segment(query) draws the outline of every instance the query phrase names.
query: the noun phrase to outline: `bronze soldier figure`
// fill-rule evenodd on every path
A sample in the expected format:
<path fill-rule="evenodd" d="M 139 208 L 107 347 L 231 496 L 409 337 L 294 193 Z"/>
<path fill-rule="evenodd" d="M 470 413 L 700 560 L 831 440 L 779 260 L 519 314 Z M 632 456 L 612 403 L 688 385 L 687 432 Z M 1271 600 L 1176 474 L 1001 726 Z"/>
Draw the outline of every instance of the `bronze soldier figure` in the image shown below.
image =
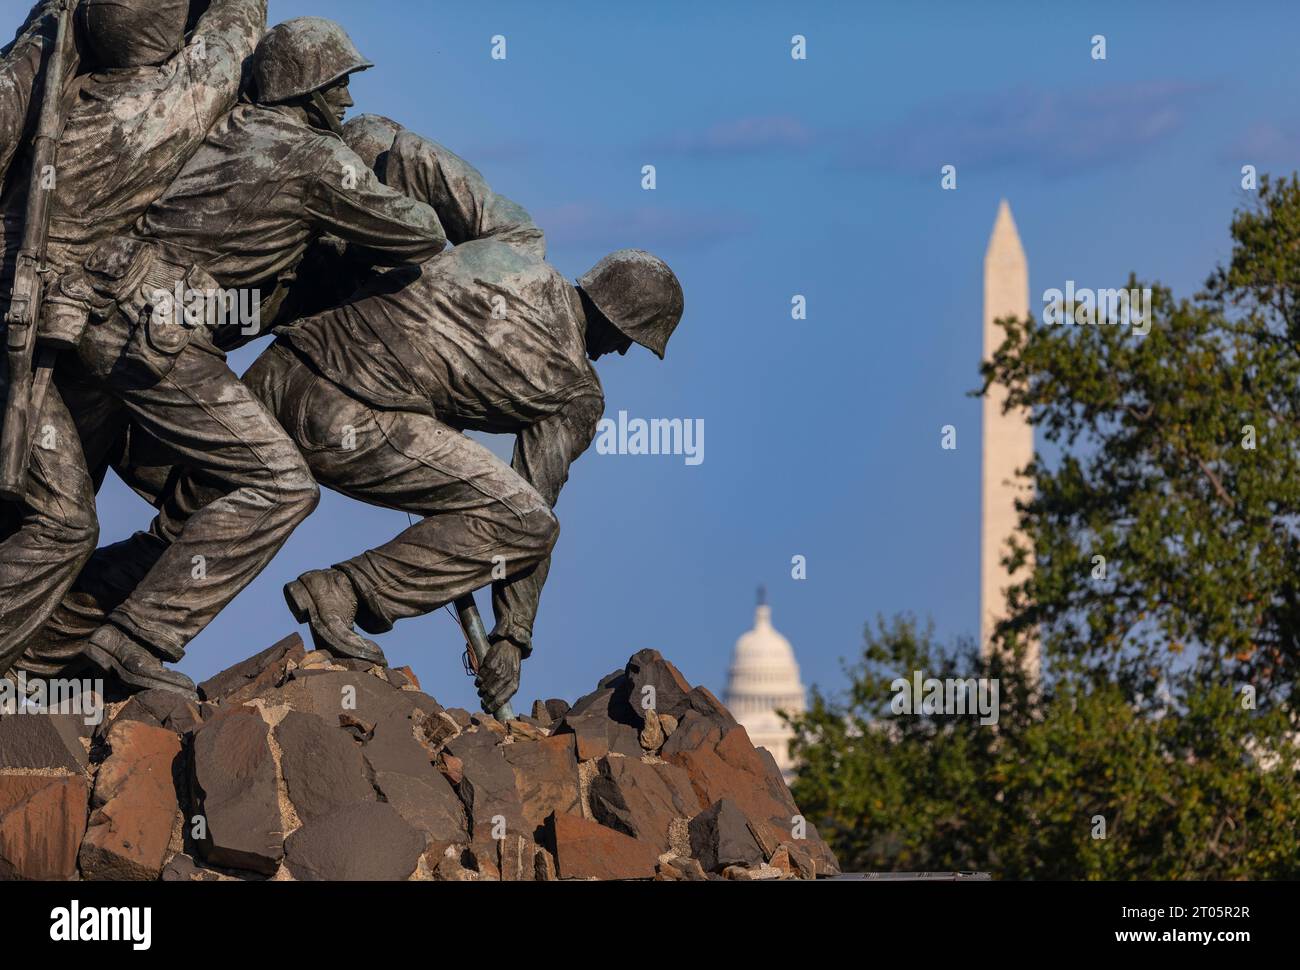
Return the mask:
<path fill-rule="evenodd" d="M 186 42 L 189 0 L 81 0 L 76 10 L 77 44 L 83 71 L 68 91 L 51 192 L 46 267 L 51 277 L 69 273 L 104 240 L 129 228 L 174 178 L 213 122 L 235 104 L 244 63 L 265 28 L 266 0 L 214 0 Z M 71 396 L 79 416 L 101 410 L 93 392 L 87 396 L 76 376 L 61 375 L 44 396 L 40 414 L 28 417 L 47 445 L 33 449 L 24 502 L 5 505 L 0 556 L 0 673 L 5 672 L 62 598 L 96 544 L 98 532 L 92 480 L 81 445 L 87 439 L 65 403 Z M 8 125 L 17 125 L 17 111 L 30 116 L 34 44 L 49 46 L 51 5 L 45 4 L 6 57 L 0 92 Z M 0 205 L 4 215 L 0 306 L 8 303 L 16 249 L 22 236 L 28 179 L 18 175 L 22 159 L 11 164 Z M 64 323 L 77 316 L 78 296 L 57 282 L 51 285 L 43 320 Z M 126 665 L 147 657 L 123 658 Z M 174 674 L 173 683 L 188 682 Z"/>
<path fill-rule="evenodd" d="M 88 330 L 78 349 L 76 365 L 84 386 L 111 400 L 113 407 L 77 409 L 83 441 L 117 442 L 124 422 L 187 470 L 185 482 L 162 506 L 148 533 L 160 553 L 135 587 L 91 636 L 84 655 L 131 686 L 193 690 L 187 680 L 160 662 L 182 658 L 186 644 L 261 571 L 319 500 L 316 485 L 292 441 L 228 368 L 208 326 L 185 321 L 170 296 L 177 288 L 210 295 L 237 290 L 262 294 L 261 312 L 271 317 L 309 244 L 327 232 L 361 249 L 376 263 L 395 265 L 429 258 L 446 244 L 434 210 L 383 185 L 333 132 L 350 103 L 347 77 L 369 67 L 340 26 L 317 18 L 301 18 L 275 27 L 259 44 L 253 58 L 254 103 L 240 104 L 217 123 L 165 193 L 150 206 L 133 232 L 99 247 L 74 283 L 103 319 Z M 103 467 L 105 455 L 95 454 L 91 466 Z"/>
<path fill-rule="evenodd" d="M 387 632 L 398 619 L 424 615 L 491 582 L 496 623 L 479 677 L 483 708 L 494 711 L 518 690 L 521 660 L 531 654 L 534 619 L 559 527 L 552 510 L 573 463 L 593 442 L 605 401 L 592 361 L 639 343 L 661 357 L 683 311 L 683 290 L 667 264 L 642 250 L 624 250 L 608 255 L 574 285 L 544 261 L 544 236 L 523 209 L 488 190 L 478 173 L 443 147 L 381 120 L 357 120 L 351 133 L 366 154 L 381 159 L 385 182 L 435 206 L 455 247 L 414 270 L 395 270 L 371 282 L 350 302 L 294 324 L 251 368 L 244 381 L 296 438 L 318 483 L 359 500 L 425 517 L 391 541 L 329 569 L 308 572 L 285 588 L 294 616 L 310 624 L 316 644 L 342 654 L 361 655 L 353 623 L 370 633 Z M 461 432 L 470 430 L 517 435 L 510 467 Z"/>
<path fill-rule="evenodd" d="M 330 569 L 309 572 L 285 588 L 291 610 L 310 627 L 317 646 L 339 655 L 383 661 L 381 649 L 354 629 L 384 633 L 400 618 L 422 615 L 492 582 L 496 617 L 491 656 L 480 672 L 484 707 L 494 710 L 517 690 L 520 661 L 532 651 L 532 625 L 559 526 L 552 510 L 571 464 L 590 445 L 603 410 L 603 391 L 590 361 L 640 342 L 661 357 L 682 313 L 682 289 L 667 266 L 649 254 L 626 250 L 605 258 L 574 287 L 544 262 L 545 237 L 521 207 L 490 190 L 478 172 L 454 154 L 386 119 L 365 116 L 346 125 L 346 140 L 391 186 L 432 205 L 456 248 L 415 268 L 392 270 L 372 280 L 354 300 L 285 328 L 244 379 L 290 432 L 322 485 L 367 502 L 425 516 L 393 541 Z M 137 537 L 99 551 L 56 616 L 44 650 L 55 654 L 125 596 L 159 554 L 158 547 Z M 357 276 L 350 262 L 325 260 L 298 281 L 319 302 L 335 303 Z M 511 467 L 460 432 L 473 429 L 518 435 Z M 183 496 L 190 484 L 164 468 L 154 478 Z"/>

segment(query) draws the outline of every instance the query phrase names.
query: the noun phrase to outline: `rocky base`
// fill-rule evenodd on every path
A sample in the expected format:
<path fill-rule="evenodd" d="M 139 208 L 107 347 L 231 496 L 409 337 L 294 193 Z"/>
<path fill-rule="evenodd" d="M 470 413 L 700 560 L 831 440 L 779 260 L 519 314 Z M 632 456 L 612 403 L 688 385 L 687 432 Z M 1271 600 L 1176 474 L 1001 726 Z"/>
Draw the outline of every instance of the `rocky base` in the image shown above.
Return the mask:
<path fill-rule="evenodd" d="M 753 746 L 746 733 L 707 689 L 693 687 L 656 651 L 641 651 L 574 705 L 550 699 L 510 724 L 438 704 L 407 669 L 385 669 L 307 651 L 296 634 L 200 685 L 201 704 L 153 690 L 109 706 L 99 727 L 87 727 L 79 715 L 18 713 L 0 716 L 0 878 L 59 880 L 305 880 L 808 879 L 837 872 L 835 860 L 810 823 L 804 822 L 770 754 Z"/>

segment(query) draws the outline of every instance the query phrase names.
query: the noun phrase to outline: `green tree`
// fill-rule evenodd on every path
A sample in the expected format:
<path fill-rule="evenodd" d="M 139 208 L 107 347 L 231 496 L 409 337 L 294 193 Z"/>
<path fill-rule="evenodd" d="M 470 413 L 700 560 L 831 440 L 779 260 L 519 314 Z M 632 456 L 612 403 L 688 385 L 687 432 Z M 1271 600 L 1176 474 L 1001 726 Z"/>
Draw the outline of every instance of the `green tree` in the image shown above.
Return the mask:
<path fill-rule="evenodd" d="M 1249 710 L 1231 687 L 1203 683 L 1193 672 L 1179 675 L 1162 702 L 1130 699 L 1120 685 L 1079 669 L 1034 692 L 1015 664 L 982 659 L 972 643 L 943 651 L 913 619 L 904 616 L 868 629 L 862 658 L 847 670 L 850 687 L 842 699 L 814 692 L 809 712 L 795 719 L 794 752 L 803 762 L 793 788 L 796 801 L 834 848 L 845 871 L 982 870 L 1007 879 L 1188 879 L 1285 878 L 1300 875 L 1300 789 L 1296 782 L 1297 749 L 1283 710 Z M 1001 685 L 1001 717 L 993 728 L 972 717 L 943 714 L 896 715 L 890 707 L 895 678 L 910 680 L 915 669 L 930 677 L 995 677 Z"/>
<path fill-rule="evenodd" d="M 815 695 L 809 712 L 797 720 L 795 750 L 805 760 L 794 790 L 801 806 L 829 837 L 847 867 L 867 869 L 985 868 L 1007 878 L 1260 878 L 1300 876 L 1300 760 L 1294 704 L 1300 657 L 1300 181 L 1262 179 L 1257 203 L 1232 220 L 1233 254 L 1194 297 L 1177 299 L 1167 288 L 1152 284 L 1149 333 L 1118 324 L 1060 325 L 1005 319 L 1003 345 L 983 369 L 984 382 L 1008 388 L 1008 407 L 1029 407 L 1039 431 L 1039 452 L 1026 470 L 1034 494 L 1020 508 L 1023 543 L 1008 550 L 1004 564 L 1015 569 L 1033 549 L 1035 570 L 1008 594 L 1008 617 L 994 635 L 1010 657 L 1033 637 L 1041 643 L 1046 676 L 1033 690 L 1013 663 L 985 662 L 969 642 L 943 651 L 909 617 L 880 623 L 868 633 L 862 659 L 847 670 L 851 685 L 845 697 Z M 1004 715 L 993 730 L 968 717 L 895 715 L 889 708 L 890 684 L 915 670 L 936 677 L 996 676 L 1003 686 Z"/>

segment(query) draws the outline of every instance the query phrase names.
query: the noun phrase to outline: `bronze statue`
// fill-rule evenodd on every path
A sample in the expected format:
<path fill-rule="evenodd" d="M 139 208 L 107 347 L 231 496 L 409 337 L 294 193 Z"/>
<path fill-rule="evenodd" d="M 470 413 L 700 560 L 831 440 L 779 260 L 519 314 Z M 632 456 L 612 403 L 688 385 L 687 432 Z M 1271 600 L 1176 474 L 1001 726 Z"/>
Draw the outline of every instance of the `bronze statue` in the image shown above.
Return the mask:
<path fill-rule="evenodd" d="M 59 297 L 79 298 L 95 321 L 58 375 L 96 484 L 110 465 L 160 510 L 149 531 L 95 553 L 48 623 L 27 634 L 21 667 L 49 675 L 86 659 L 132 686 L 191 691 L 188 680 L 163 666 L 262 569 L 316 502 L 316 483 L 363 501 L 419 514 L 422 519 L 388 543 L 287 584 L 286 600 L 322 650 L 383 664 L 381 648 L 355 628 L 374 635 L 491 585 L 496 623 L 478 676 L 483 707 L 495 711 L 515 693 L 559 526 L 552 510 L 572 464 L 593 442 L 605 401 L 592 361 L 640 343 L 661 357 L 684 308 L 681 287 L 666 263 L 638 249 L 611 253 L 573 285 L 546 263 L 544 235 L 520 206 L 493 192 L 473 167 L 443 147 L 374 115 L 341 126 L 349 74 L 369 67 L 336 24 L 304 17 L 273 29 L 256 48 L 249 97 L 223 115 L 132 231 L 105 242 L 59 280 Z M 209 326 L 179 326 L 155 295 L 181 282 L 196 290 L 258 289 L 264 294 L 260 326 L 225 315 Z M 272 330 L 279 335 L 239 383 L 224 365 L 223 351 Z M 508 466 L 463 433 L 472 430 L 516 435 L 515 459 Z M 205 581 L 192 580 L 193 562 L 204 562 Z"/>
<path fill-rule="evenodd" d="M 172 181 L 213 122 L 236 103 L 244 61 L 265 29 L 266 0 L 214 0 L 186 43 L 188 0 L 81 0 L 76 9 L 75 50 L 66 52 L 70 62 L 79 66 L 65 93 L 53 178 L 48 184 L 48 243 L 43 255 L 42 276 L 52 280 L 77 268 L 104 240 L 129 228 Z M 83 389 L 80 379 L 61 368 L 26 423 L 41 431 L 42 443 L 32 449 L 23 501 L 5 503 L 0 561 L 0 672 L 7 670 L 64 595 L 95 546 L 98 533 L 92 478 L 80 444 L 87 441 L 78 419 L 85 403 L 64 403 Z M 5 130 L 22 130 L 24 141 L 33 133 L 34 65 L 50 59 L 59 0 L 39 4 L 15 45 L 5 53 Z M 31 184 L 31 158 L 18 152 L 8 166 L 2 199 L 4 259 L 0 285 L 6 317 Z M 49 284 L 37 320 L 63 328 L 80 300 L 58 281 Z M 127 102 L 137 111 L 127 121 L 117 108 Z"/>

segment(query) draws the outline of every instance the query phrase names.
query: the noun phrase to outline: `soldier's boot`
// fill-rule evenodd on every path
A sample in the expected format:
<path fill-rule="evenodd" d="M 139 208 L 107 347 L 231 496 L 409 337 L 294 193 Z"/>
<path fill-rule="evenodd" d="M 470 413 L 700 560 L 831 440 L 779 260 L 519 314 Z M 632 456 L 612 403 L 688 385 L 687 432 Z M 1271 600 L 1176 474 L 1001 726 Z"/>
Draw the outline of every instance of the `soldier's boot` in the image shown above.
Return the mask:
<path fill-rule="evenodd" d="M 356 593 L 348 577 L 336 569 L 309 571 L 284 587 L 285 599 L 297 622 L 309 624 L 315 647 L 339 657 L 353 658 L 387 666 L 386 657 L 378 644 L 358 634 L 354 628 L 357 609 Z"/>
<path fill-rule="evenodd" d="M 106 625 L 94 632 L 86 646 L 84 657 L 104 672 L 112 674 L 126 686 L 136 690 L 162 689 L 179 694 L 197 702 L 198 698 L 195 684 L 184 674 L 166 667 L 156 656 L 116 626 Z"/>

